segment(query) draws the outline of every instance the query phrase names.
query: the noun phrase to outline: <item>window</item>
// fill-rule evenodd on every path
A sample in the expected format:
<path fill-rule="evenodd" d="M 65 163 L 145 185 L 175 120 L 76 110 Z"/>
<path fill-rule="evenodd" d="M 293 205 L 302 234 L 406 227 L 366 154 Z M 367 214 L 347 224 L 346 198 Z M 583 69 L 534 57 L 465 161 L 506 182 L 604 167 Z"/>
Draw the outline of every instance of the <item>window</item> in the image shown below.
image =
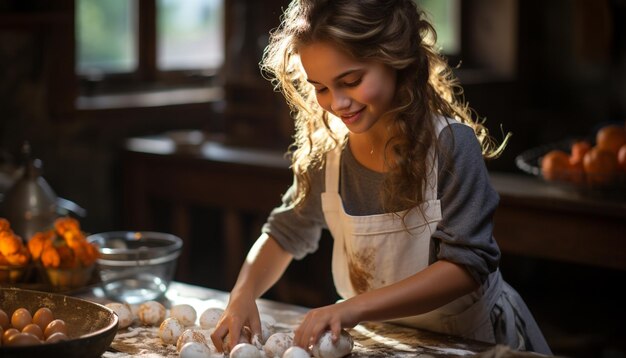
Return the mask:
<path fill-rule="evenodd" d="M 110 0 L 106 1 L 90 0 L 78 0 L 77 5 L 77 17 L 76 21 L 77 31 L 77 57 L 78 74 L 95 77 L 107 73 L 127 73 L 135 71 L 138 63 L 136 30 L 137 24 L 136 11 L 138 2 L 131 0 Z"/>
<path fill-rule="evenodd" d="M 461 7 L 460 0 L 416 0 L 418 4 L 427 14 L 437 33 L 437 43 L 443 53 L 449 56 L 456 56 L 460 55 L 461 49 L 461 36 L 460 32 L 461 12 Z"/>
<path fill-rule="evenodd" d="M 76 1 L 76 19 L 77 49 L 76 70 L 85 87 L 100 90 L 108 84 L 140 86 L 161 83 L 174 84 L 206 83 L 222 64 L 224 56 L 223 31 L 223 0 L 80 0 Z"/>
<path fill-rule="evenodd" d="M 199 69 L 214 69 L 220 67 L 223 61 L 223 49 L 221 1 L 215 0 L 158 0 L 157 12 L 158 16 L 158 68 L 164 70 Z"/>

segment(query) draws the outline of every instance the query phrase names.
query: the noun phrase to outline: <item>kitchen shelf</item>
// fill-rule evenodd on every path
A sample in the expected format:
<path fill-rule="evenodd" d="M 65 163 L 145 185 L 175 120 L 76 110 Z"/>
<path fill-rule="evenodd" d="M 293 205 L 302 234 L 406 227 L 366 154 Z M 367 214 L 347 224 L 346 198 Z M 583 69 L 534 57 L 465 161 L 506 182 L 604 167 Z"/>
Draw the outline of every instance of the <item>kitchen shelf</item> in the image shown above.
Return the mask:
<path fill-rule="evenodd" d="M 178 151 L 167 137 L 151 137 L 152 146 L 138 146 L 142 138 L 129 139 L 125 148 L 126 188 L 128 202 L 126 218 L 127 224 L 133 227 L 149 226 L 153 219 L 148 216 L 150 202 L 154 197 L 167 198 L 183 208 L 192 205 L 207 205 L 224 209 L 227 213 L 252 212 L 261 220 L 266 217 L 270 209 L 279 204 L 280 195 L 286 190 L 292 178 L 282 152 L 227 146 L 209 141 L 194 150 Z M 503 252 L 530 257 L 622 270 L 626 270 L 626 202 L 585 197 L 550 185 L 537 178 L 515 174 L 491 172 L 492 183 L 500 196 L 500 204 L 495 214 L 494 236 Z M 237 215 L 230 215 L 225 223 L 232 252 L 243 249 L 247 242 L 238 236 L 242 229 Z M 237 275 L 239 260 L 231 269 L 229 275 Z M 148 182 L 142 178 L 152 178 Z M 163 152 L 164 144 L 168 149 Z"/>

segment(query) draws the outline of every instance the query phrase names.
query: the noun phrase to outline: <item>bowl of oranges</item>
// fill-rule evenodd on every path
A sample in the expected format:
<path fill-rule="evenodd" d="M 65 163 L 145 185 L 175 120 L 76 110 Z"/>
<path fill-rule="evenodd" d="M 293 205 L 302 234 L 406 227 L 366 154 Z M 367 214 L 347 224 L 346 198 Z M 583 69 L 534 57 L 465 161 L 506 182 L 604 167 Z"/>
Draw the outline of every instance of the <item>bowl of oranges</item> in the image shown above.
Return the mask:
<path fill-rule="evenodd" d="M 622 123 L 602 125 L 591 138 L 573 138 L 531 149 L 517 156 L 516 165 L 522 170 L 530 174 L 540 177 L 547 182 L 566 188 L 572 189 L 585 194 L 599 195 L 621 199 L 626 197 L 626 123 Z"/>
<path fill-rule="evenodd" d="M 26 280 L 31 269 L 30 260 L 30 254 L 22 238 L 16 234 L 11 228 L 9 221 L 4 218 L 0 218 L 0 284 L 13 284 L 22 282 Z"/>
<path fill-rule="evenodd" d="M 79 222 L 75 219 L 70 217 L 60 217 L 55 220 L 54 227 L 47 231 L 39 232 L 32 236 L 28 242 L 28 249 L 33 261 L 42 272 L 43 280 L 47 282 L 54 291 L 63 291 L 81 287 L 89 283 L 93 278 L 95 265 L 99 255 L 96 246 L 88 242 L 85 233 L 81 230 Z"/>

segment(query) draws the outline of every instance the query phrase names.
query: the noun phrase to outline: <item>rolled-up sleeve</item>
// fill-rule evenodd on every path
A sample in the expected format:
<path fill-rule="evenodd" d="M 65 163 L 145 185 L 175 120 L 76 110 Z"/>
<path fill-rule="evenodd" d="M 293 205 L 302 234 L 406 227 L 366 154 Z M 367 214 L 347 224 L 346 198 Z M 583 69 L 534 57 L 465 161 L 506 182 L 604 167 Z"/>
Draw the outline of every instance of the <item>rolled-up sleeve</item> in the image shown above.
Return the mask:
<path fill-rule="evenodd" d="M 435 243 L 437 259 L 443 259 L 465 266 L 474 279 L 482 284 L 490 273 L 497 269 L 501 254 L 493 235 L 493 216 L 499 202 L 499 196 L 490 183 L 490 178 L 481 153 L 481 148 L 471 128 L 462 124 L 453 124 L 448 128 L 444 129 L 439 136 L 440 150 L 438 162 L 438 193 L 442 210 L 442 218 L 433 236 Z"/>
<path fill-rule="evenodd" d="M 283 196 L 281 205 L 273 209 L 262 229 L 262 232 L 267 234 L 274 238 L 281 247 L 293 255 L 295 259 L 301 259 L 307 255 L 317 250 L 322 230 L 325 226 L 325 223 L 320 203 L 321 190 L 322 190 L 320 177 L 321 173 L 317 172 L 312 176 L 311 185 L 311 190 L 309 194 L 299 210 L 295 210 L 292 204 L 296 189 L 295 185 L 295 181 Z"/>

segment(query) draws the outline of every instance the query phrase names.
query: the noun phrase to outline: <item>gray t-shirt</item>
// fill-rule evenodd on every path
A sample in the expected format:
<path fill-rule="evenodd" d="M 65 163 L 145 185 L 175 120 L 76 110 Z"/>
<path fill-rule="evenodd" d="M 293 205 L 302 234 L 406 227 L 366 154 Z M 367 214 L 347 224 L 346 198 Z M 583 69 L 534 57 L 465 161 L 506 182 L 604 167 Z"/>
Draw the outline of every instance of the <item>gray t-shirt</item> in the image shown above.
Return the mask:
<path fill-rule="evenodd" d="M 438 157 L 438 198 L 441 204 L 442 218 L 432 236 L 430 262 L 443 259 L 465 266 L 476 281 L 482 284 L 490 273 L 496 270 L 500 257 L 500 251 L 492 235 L 493 227 L 492 218 L 499 201 L 499 196 L 491 185 L 488 172 L 483 159 L 480 146 L 471 127 L 458 123 L 452 123 L 441 131 L 439 138 L 441 152 Z M 272 211 L 262 231 L 268 234 L 298 260 L 317 250 L 322 230 L 327 228 L 321 205 L 321 194 L 325 189 L 325 167 L 311 173 L 311 190 L 300 212 L 295 212 L 290 204 L 296 187 L 291 186 L 283 197 L 283 204 Z M 370 170 L 358 163 L 346 145 L 342 152 L 340 168 L 340 193 L 346 213 L 356 216 L 383 214 L 382 203 L 379 196 L 384 174 Z"/>

